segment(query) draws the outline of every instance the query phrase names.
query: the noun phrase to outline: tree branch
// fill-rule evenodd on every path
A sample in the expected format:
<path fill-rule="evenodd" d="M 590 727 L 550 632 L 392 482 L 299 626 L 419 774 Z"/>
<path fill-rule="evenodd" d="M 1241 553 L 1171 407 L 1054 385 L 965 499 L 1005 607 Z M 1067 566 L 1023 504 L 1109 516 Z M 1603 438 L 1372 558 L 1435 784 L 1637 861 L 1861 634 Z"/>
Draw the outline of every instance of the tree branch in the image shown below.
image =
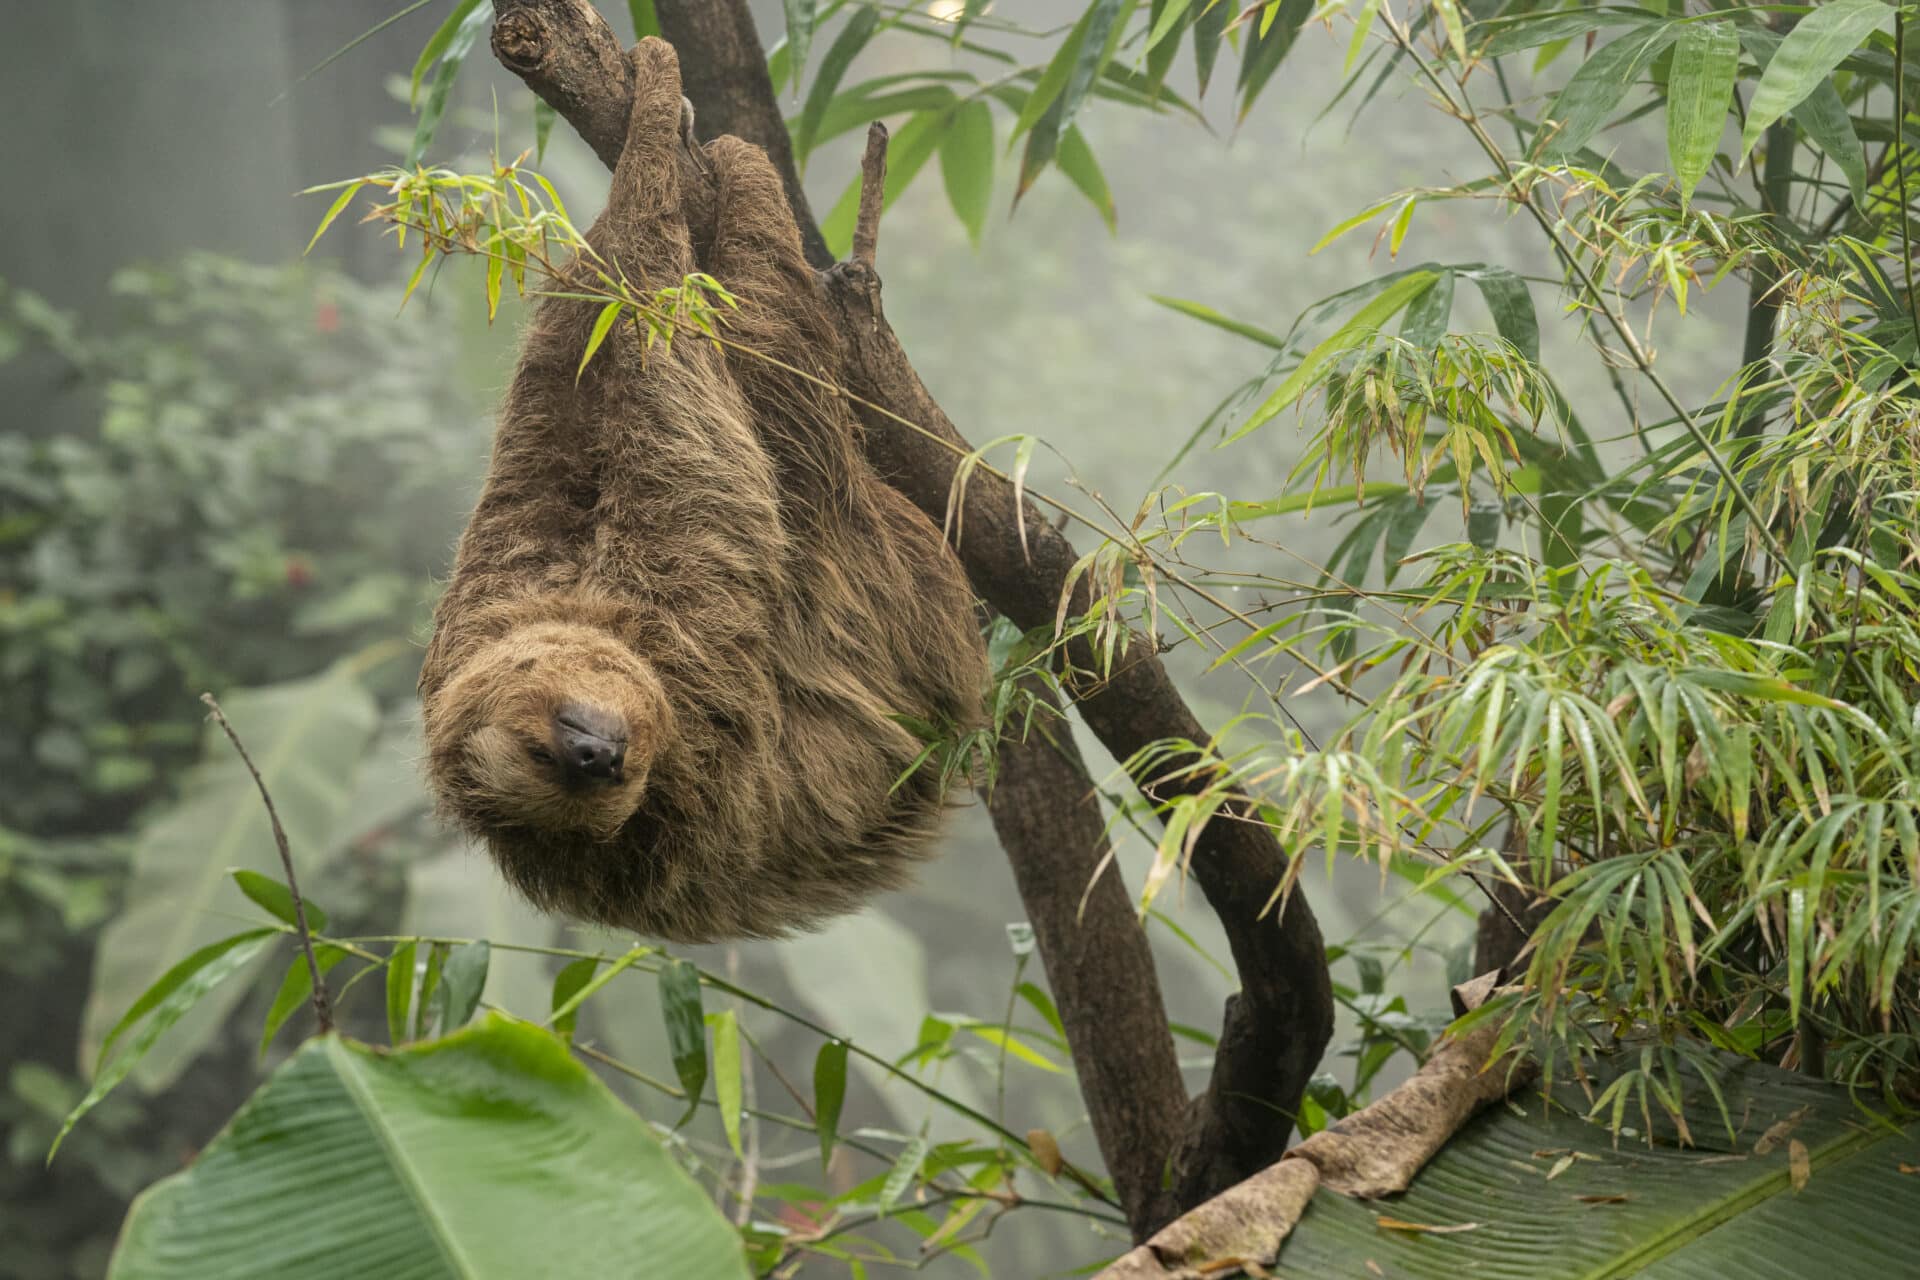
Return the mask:
<path fill-rule="evenodd" d="M 1207 824 L 1193 853 L 1192 874 L 1227 933 L 1244 989 L 1229 1000 L 1210 1087 L 1190 1106 L 1174 1156 L 1173 1200 L 1188 1207 L 1244 1179 L 1282 1154 L 1303 1092 L 1331 1035 L 1333 1003 L 1321 936 L 1304 894 L 1296 888 L 1281 913 L 1264 909 L 1288 867 L 1288 857 L 1265 827 L 1230 809 Z M 879 279 L 870 266 L 855 260 L 823 270 L 822 286 L 841 323 L 848 389 L 930 432 L 936 440 L 863 408 L 866 452 L 878 471 L 938 523 L 943 523 L 957 455 L 971 450 L 921 382 L 881 310 Z M 799 182 L 787 133 L 745 0 L 658 0 L 662 32 L 680 52 L 683 84 L 705 137 L 727 132 L 762 145 L 781 172 L 812 262 L 831 263 Z M 631 90 L 615 36 L 585 0 L 494 0 L 500 24 L 510 26 L 511 42 L 495 33 L 495 52 L 611 163 L 622 145 Z M 966 489 L 959 555 L 973 584 L 988 603 L 1023 629 L 1050 627 L 1076 555 L 1064 537 L 1000 478 L 976 473 Z M 1147 642 L 1135 637 L 1107 677 L 1070 688 L 1087 724 L 1118 761 L 1167 738 L 1204 743 L 1208 737 Z M 1028 904 L 1056 990 L 1073 963 L 1060 958 L 1059 938 L 1122 932 L 1109 895 L 1097 888 L 1084 917 L 1039 917 L 1060 907 L 1050 896 Z M 1018 876 L 1087 853 L 1087 843 L 1045 848 L 1008 822 L 1001 833 Z M 1200 791 L 1212 781 L 1177 754 L 1137 782 L 1159 803 Z M 711 218 L 711 182 L 697 170 L 687 183 L 690 217 Z M 1067 651 L 1073 671 L 1099 670 L 1091 645 L 1078 640 Z M 1111 1168 L 1117 1163 L 1107 1135 L 1131 1119 L 1094 1120 Z M 1111 1047 L 1087 1055 L 1075 1044 L 1083 1076 Z M 1083 578 L 1068 606 L 1082 613 L 1090 601 Z M 1051 793 L 1085 795 L 1091 789 L 1082 766 L 1073 787 Z M 1017 785 L 1017 770 L 1008 770 L 1001 787 Z M 1140 934 L 1129 908 L 1125 928 Z M 1155 1224 L 1134 1218 L 1136 1233 Z"/>

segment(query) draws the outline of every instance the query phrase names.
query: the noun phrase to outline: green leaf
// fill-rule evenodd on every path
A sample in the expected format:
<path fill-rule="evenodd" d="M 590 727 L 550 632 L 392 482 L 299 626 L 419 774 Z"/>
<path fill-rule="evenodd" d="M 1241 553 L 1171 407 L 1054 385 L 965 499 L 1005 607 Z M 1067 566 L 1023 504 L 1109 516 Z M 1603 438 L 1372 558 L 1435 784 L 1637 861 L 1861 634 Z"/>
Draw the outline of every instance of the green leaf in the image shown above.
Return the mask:
<path fill-rule="evenodd" d="M 713 1034 L 713 1066 L 716 1102 L 727 1141 L 736 1158 L 744 1158 L 741 1143 L 741 1125 L 743 1113 L 743 1093 L 741 1037 L 736 1013 L 731 1009 L 707 1016 Z"/>
<path fill-rule="evenodd" d="M 564 1025 L 570 1031 L 578 1010 L 594 995 L 639 960 L 654 953 L 655 947 L 636 944 L 599 974 L 594 974 L 595 960 L 582 960 L 568 966 L 555 981 L 551 1020 L 556 1027 Z M 586 966 L 577 984 L 570 987 L 564 999 L 561 997 L 562 981 L 568 973 Z M 696 977 L 695 996 L 698 994 Z"/>
<path fill-rule="evenodd" d="M 583 375 L 585 369 L 619 317 L 624 304 L 617 300 L 604 305 L 593 324 L 580 362 L 576 372 L 576 384 Z"/>
<path fill-rule="evenodd" d="M 816 21 L 816 0 L 784 0 L 789 71 L 796 96 L 803 81 L 807 58 Z"/>
<path fill-rule="evenodd" d="M 1065 144 L 1065 139 L 1088 92 L 1115 51 L 1135 0 L 1094 0 L 1040 80 L 1015 124 L 1012 137 L 1016 138 L 1030 126 L 1032 132 L 1024 149 L 1015 198 L 1016 202 Z M 1057 69 L 1067 64 L 1065 75 L 1055 82 Z"/>
<path fill-rule="evenodd" d="M 1644 10 L 1618 6 L 1599 6 L 1583 5 L 1570 9 L 1524 14 L 1509 18 L 1497 18 L 1475 24 L 1474 34 L 1490 33 L 1479 51 L 1482 57 L 1501 56 L 1584 35 L 1608 25 L 1645 25 L 1655 19 Z"/>
<path fill-rule="evenodd" d="M 658 978 L 663 1017 L 667 1031 L 669 1048 L 676 1073 L 687 1095 L 688 1109 L 677 1124 L 684 1125 L 697 1110 L 709 1071 L 700 979 L 696 967 L 676 958 L 660 969 Z"/>
<path fill-rule="evenodd" d="M 543 99 L 536 99 L 533 106 L 533 117 L 536 148 L 536 163 L 544 162 L 544 153 L 557 118 L 557 111 Z"/>
<path fill-rule="evenodd" d="M 482 997 L 490 964 L 490 944 L 484 939 L 454 947 L 448 955 L 436 994 L 439 1034 L 445 1035 L 463 1026 L 471 1019 Z"/>
<path fill-rule="evenodd" d="M 1282 383 L 1224 443 L 1230 443 L 1243 437 L 1264 424 L 1297 400 L 1331 362 L 1361 342 L 1434 284 L 1438 276 L 1433 270 L 1410 271 L 1366 303 L 1333 334 L 1316 346 Z"/>
<path fill-rule="evenodd" d="M 1315 8 L 1314 0 L 1282 0 L 1277 8 L 1268 8 L 1266 22 L 1256 36 L 1247 41 L 1238 77 L 1238 87 L 1241 101 L 1238 116 L 1243 121 L 1261 92 L 1294 46 L 1300 31 Z"/>
<path fill-rule="evenodd" d="M 818 1134 L 823 1172 L 827 1166 L 838 1135 L 838 1124 L 843 1107 L 847 1083 L 848 1046 L 844 1041 L 831 1040 L 822 1044 L 816 1056 L 813 1077 L 816 1127 Z"/>
<path fill-rule="evenodd" d="M 1432 288 L 1424 292 L 1409 305 L 1402 320 L 1401 337 L 1417 349 L 1430 352 L 1437 346 L 1447 331 L 1451 316 L 1454 292 L 1454 271 L 1447 270 L 1440 272 Z"/>
<path fill-rule="evenodd" d="M 1290 1280 L 1356 1274 L 1352 1259 L 1364 1256 L 1381 1274 L 1407 1280 L 1452 1280 L 1477 1275 L 1621 1277 L 1672 1280 L 1821 1273 L 1862 1277 L 1907 1275 L 1920 1244 L 1920 1216 L 1907 1212 L 1914 1177 L 1899 1172 L 1920 1137 L 1920 1126 L 1866 1125 L 1846 1091 L 1756 1063 L 1720 1060 L 1710 1083 L 1689 1068 L 1680 1073 L 1686 1104 L 1695 1119 L 1691 1140 L 1683 1143 L 1669 1131 L 1629 1139 L 1585 1118 L 1593 1099 L 1570 1080 L 1558 1086 L 1552 1107 L 1531 1091 L 1487 1108 L 1436 1155 L 1387 1211 L 1394 1220 L 1436 1227 L 1475 1225 L 1451 1234 L 1380 1229 L 1382 1206 L 1320 1190 L 1288 1238 L 1270 1274 Z M 1754 1150 L 1763 1133 L 1784 1121 L 1809 1153 L 1813 1176 L 1795 1192 L 1784 1139 L 1763 1154 Z M 1721 1125 L 1714 1089 L 1722 1092 L 1734 1134 Z"/>
<path fill-rule="evenodd" d="M 481 0 L 458 0 L 454 8 L 429 38 L 419 54 L 410 77 L 408 106 L 410 110 L 417 109 L 420 86 L 426 73 L 435 61 L 444 55 L 468 17 L 479 7 Z"/>
<path fill-rule="evenodd" d="M 739 1238 L 706 1194 L 653 1137 L 647 1126 L 545 1031 L 495 1016 L 443 1040 L 389 1052 L 330 1036 L 312 1039 L 263 1085 L 188 1169 L 156 1184 L 135 1200 L 108 1272 L 112 1280 L 266 1276 L 279 1280 L 337 1280 L 342 1277 L 661 1276 L 743 1280 L 749 1275 Z"/>
<path fill-rule="evenodd" d="M 386 1007 L 390 1041 L 396 1048 L 406 1041 L 413 990 L 416 978 L 416 944 L 412 939 L 397 945 L 389 957 L 386 978 Z"/>
<path fill-rule="evenodd" d="M 277 877 L 281 865 L 267 816 L 250 773 L 218 731 L 204 736 L 204 759 L 186 777 L 179 801 L 142 829 L 133 852 L 122 912 L 104 929 L 97 944 L 82 1040 L 85 1058 L 100 1056 L 114 1018 L 151 984 L 152 975 L 184 956 L 224 937 L 234 907 L 228 877 L 235 866 Z M 348 658 L 321 675 L 261 688 L 227 692 L 222 700 L 227 716 L 247 745 L 274 800 L 302 876 L 324 877 L 330 861 L 341 853 L 336 839 L 378 723 L 376 706 L 359 678 L 357 660 Z M 211 1036 L 244 989 L 236 983 L 211 994 L 138 1072 L 142 1088 L 157 1089 L 173 1080 Z"/>
<path fill-rule="evenodd" d="M 898 1202 L 912 1184 L 928 1151 L 930 1143 L 926 1136 L 920 1135 L 911 1140 L 903 1150 L 887 1175 L 881 1190 L 879 1206 L 883 1214 Z"/>
<path fill-rule="evenodd" d="M 628 0 L 628 8 L 634 31 L 635 42 L 648 36 L 659 36 L 661 32 L 660 25 L 657 17 L 655 0 Z"/>
<path fill-rule="evenodd" d="M 1276 350 L 1284 351 L 1288 346 L 1283 339 L 1267 330 L 1226 316 L 1215 309 L 1194 301 L 1150 294 L 1149 298 L 1155 302 L 1192 318 Z"/>
<path fill-rule="evenodd" d="M 154 999 L 142 998 L 115 1029 L 114 1038 L 139 1015 L 145 1017 L 138 1030 L 115 1055 L 98 1069 L 89 1092 L 67 1115 L 47 1154 L 50 1162 L 67 1134 L 145 1058 L 159 1038 L 207 995 L 243 969 L 283 934 L 276 930 L 263 930 L 235 936 L 199 951 L 163 976 L 146 995 Z"/>
<path fill-rule="evenodd" d="M 943 180 L 950 204 L 975 246 L 979 244 L 990 205 L 995 162 L 994 124 L 991 109 L 984 100 L 971 100 L 958 108 L 940 144 L 940 155 Z"/>
<path fill-rule="evenodd" d="M 489 25 L 493 17 L 493 6 L 476 4 L 464 17 L 447 42 L 439 58 L 439 65 L 425 102 L 421 107 L 404 163 L 408 169 L 420 164 L 432 142 L 446 109 L 454 83 L 464 60 L 481 31 Z"/>
<path fill-rule="evenodd" d="M 1093 205 L 1111 233 L 1117 230 L 1117 211 L 1111 191 L 1090 147 L 1077 127 L 1068 130 L 1061 140 L 1056 157 L 1057 167 Z"/>
<path fill-rule="evenodd" d="M 549 1023 L 558 1034 L 571 1041 L 577 1022 L 579 1002 L 574 998 L 594 975 L 600 961 L 595 957 L 587 957 L 573 961 L 561 969 L 554 979 L 551 998 Z"/>
<path fill-rule="evenodd" d="M 1538 320 L 1527 283 L 1505 267 L 1479 267 L 1460 272 L 1475 283 L 1491 313 L 1499 334 L 1528 360 L 1537 364 L 1540 359 Z"/>
<path fill-rule="evenodd" d="M 1674 25 L 1665 23 L 1623 34 L 1591 56 L 1572 77 L 1548 109 L 1547 116 L 1560 126 L 1546 144 L 1547 155 L 1562 158 L 1582 148 L 1617 108 L 1655 58 L 1677 37 Z"/>
<path fill-rule="evenodd" d="M 365 184 L 361 182 L 354 182 L 347 185 L 334 200 L 317 227 L 303 254 L 309 253 L 319 239 Z"/>
<path fill-rule="evenodd" d="M 1786 35 L 1762 74 L 1749 105 L 1741 142 L 1742 155 L 1750 151 L 1766 129 L 1804 100 L 1829 77 L 1842 60 L 1855 51 L 1870 32 L 1892 17 L 1894 11 L 1879 0 L 1833 0 L 1814 8 Z"/>
<path fill-rule="evenodd" d="M 1667 132 L 1669 162 L 1678 183 L 1684 205 L 1711 164 L 1728 115 L 1739 59 L 1739 40 L 1730 22 L 1686 24 L 1677 37 L 1668 81 Z"/>
<path fill-rule="evenodd" d="M 294 1012 L 309 1001 L 313 990 L 312 977 L 304 951 L 297 950 L 265 1019 L 259 1053 L 264 1058 L 277 1032 Z M 339 947 L 323 943 L 315 946 L 315 961 L 323 976 L 349 954 Z"/>
<path fill-rule="evenodd" d="M 819 72 L 810 88 L 794 133 L 794 147 L 797 161 L 803 166 L 814 145 L 821 120 L 850 64 L 872 37 L 879 25 L 878 9 L 863 5 L 852 16 L 839 33 L 823 59 Z"/>
<path fill-rule="evenodd" d="M 1193 49 L 1199 93 L 1203 97 L 1210 82 L 1224 34 L 1237 7 L 1228 0 L 1201 0 L 1204 6 L 1194 20 Z"/>
<path fill-rule="evenodd" d="M 1145 51 L 1150 53 L 1176 28 L 1189 9 L 1191 0 L 1168 0 L 1161 9 L 1149 33 Z"/>
<path fill-rule="evenodd" d="M 288 887 L 280 880 L 252 870 L 236 867 L 230 873 L 233 880 L 248 898 L 286 924 L 298 927 L 299 922 Z M 326 913 L 311 900 L 302 899 L 308 927 L 314 933 L 324 932 L 327 920 Z"/>

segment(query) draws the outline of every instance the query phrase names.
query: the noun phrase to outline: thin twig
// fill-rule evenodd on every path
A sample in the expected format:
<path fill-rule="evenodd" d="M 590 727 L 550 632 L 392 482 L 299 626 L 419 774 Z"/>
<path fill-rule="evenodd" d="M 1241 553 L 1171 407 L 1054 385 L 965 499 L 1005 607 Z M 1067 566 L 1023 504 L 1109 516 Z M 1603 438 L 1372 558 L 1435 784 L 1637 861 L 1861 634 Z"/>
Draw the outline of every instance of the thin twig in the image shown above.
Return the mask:
<path fill-rule="evenodd" d="M 861 192 L 851 250 L 851 260 L 870 268 L 875 265 L 880 218 L 883 208 L 889 134 L 885 124 L 875 120 L 869 127 L 861 168 Z"/>
<path fill-rule="evenodd" d="M 201 700 L 209 709 L 212 718 L 223 730 L 253 778 L 267 812 L 290 894 L 296 924 L 310 975 L 312 988 L 311 1001 L 320 1033 L 324 1035 L 333 1029 L 331 1002 L 325 980 L 317 961 L 303 900 L 298 888 L 288 840 L 270 794 L 259 771 L 241 740 L 211 693 L 202 693 Z"/>

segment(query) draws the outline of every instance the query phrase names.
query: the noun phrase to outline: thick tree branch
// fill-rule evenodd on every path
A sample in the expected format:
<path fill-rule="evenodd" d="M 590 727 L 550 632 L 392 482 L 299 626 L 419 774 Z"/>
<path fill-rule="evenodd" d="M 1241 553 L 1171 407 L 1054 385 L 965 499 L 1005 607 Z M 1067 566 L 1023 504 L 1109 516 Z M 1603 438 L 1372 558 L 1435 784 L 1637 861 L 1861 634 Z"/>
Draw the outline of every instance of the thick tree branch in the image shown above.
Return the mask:
<path fill-rule="evenodd" d="M 1212 1082 L 1190 1109 L 1174 1161 L 1174 1199 L 1183 1206 L 1197 1203 L 1264 1167 L 1283 1152 L 1298 1103 L 1332 1031 L 1332 1000 L 1321 935 L 1303 894 L 1296 890 L 1281 914 L 1264 909 L 1289 862 L 1268 830 L 1229 811 L 1208 824 L 1194 853 L 1191 872 L 1228 935 L 1244 989 L 1229 1002 Z M 888 417 L 865 410 L 867 452 L 877 469 L 937 522 L 944 517 L 957 455 L 970 448 L 921 382 L 880 309 L 878 276 L 865 263 L 849 262 L 823 272 L 823 284 L 846 338 L 848 388 L 938 438 L 906 429 Z M 745 0 L 658 0 L 662 32 L 680 51 L 684 85 L 703 136 L 731 133 L 765 146 L 784 178 L 812 259 L 823 267 L 829 260 L 798 182 L 789 141 Z M 631 86 L 619 71 L 619 43 L 585 0 L 494 0 L 502 25 L 512 22 L 513 41 L 494 40 L 503 62 L 568 119 L 603 159 L 618 156 Z M 977 473 L 967 488 L 960 556 L 976 589 L 993 607 L 1024 629 L 1050 626 L 1076 553 L 1032 504 L 1017 504 L 1007 482 Z M 1106 678 L 1071 689 L 1085 721 L 1117 760 L 1166 738 L 1203 742 L 1207 736 L 1147 643 L 1136 639 Z M 1178 773 L 1185 761 L 1174 759 L 1140 783 L 1160 802 L 1201 790 L 1210 780 Z M 1107 915 L 1044 923 L 1029 899 L 1039 937 L 1118 930 Z M 1024 837 L 1007 847 L 1017 873 L 1042 866 L 1050 853 Z M 1067 654 L 1075 670 L 1099 669 L 1089 645 L 1078 643 Z M 1084 585 L 1074 591 L 1073 610 L 1082 612 L 1089 601 Z M 1055 955 L 1043 953 L 1058 987 Z M 1082 768 L 1074 795 L 1088 793 Z M 1062 854 L 1084 857 L 1085 843 Z"/>

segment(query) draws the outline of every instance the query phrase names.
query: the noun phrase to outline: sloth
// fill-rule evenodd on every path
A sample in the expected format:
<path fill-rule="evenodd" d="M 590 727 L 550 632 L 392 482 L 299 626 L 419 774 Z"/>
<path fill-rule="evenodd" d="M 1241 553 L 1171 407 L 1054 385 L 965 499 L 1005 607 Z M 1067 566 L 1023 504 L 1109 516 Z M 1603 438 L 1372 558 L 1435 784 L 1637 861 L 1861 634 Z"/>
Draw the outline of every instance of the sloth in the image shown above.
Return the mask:
<path fill-rule="evenodd" d="M 719 195 L 710 245 L 697 265 L 681 204 L 674 150 L 683 140 L 679 70 L 671 46 L 650 37 L 630 52 L 636 88 L 628 132 L 605 210 L 585 237 L 592 250 L 566 270 L 586 282 L 601 268 L 647 288 L 672 287 L 703 265 L 739 302 L 722 320 L 728 350 L 691 332 L 650 346 L 622 322 L 579 370 L 601 304 L 548 296 L 532 318 L 498 422 L 489 475 L 457 551 L 420 676 L 429 782 L 442 815 L 484 842 L 508 881 L 538 906 L 674 942 L 779 936 L 815 925 L 901 883 L 931 848 L 946 802 L 938 768 L 918 767 L 925 744 L 909 723 L 963 730 L 980 723 L 986 664 L 970 588 L 939 530 L 865 462 L 858 423 L 838 393 L 843 358 L 776 171 L 758 147 L 724 136 L 698 151 Z"/>

